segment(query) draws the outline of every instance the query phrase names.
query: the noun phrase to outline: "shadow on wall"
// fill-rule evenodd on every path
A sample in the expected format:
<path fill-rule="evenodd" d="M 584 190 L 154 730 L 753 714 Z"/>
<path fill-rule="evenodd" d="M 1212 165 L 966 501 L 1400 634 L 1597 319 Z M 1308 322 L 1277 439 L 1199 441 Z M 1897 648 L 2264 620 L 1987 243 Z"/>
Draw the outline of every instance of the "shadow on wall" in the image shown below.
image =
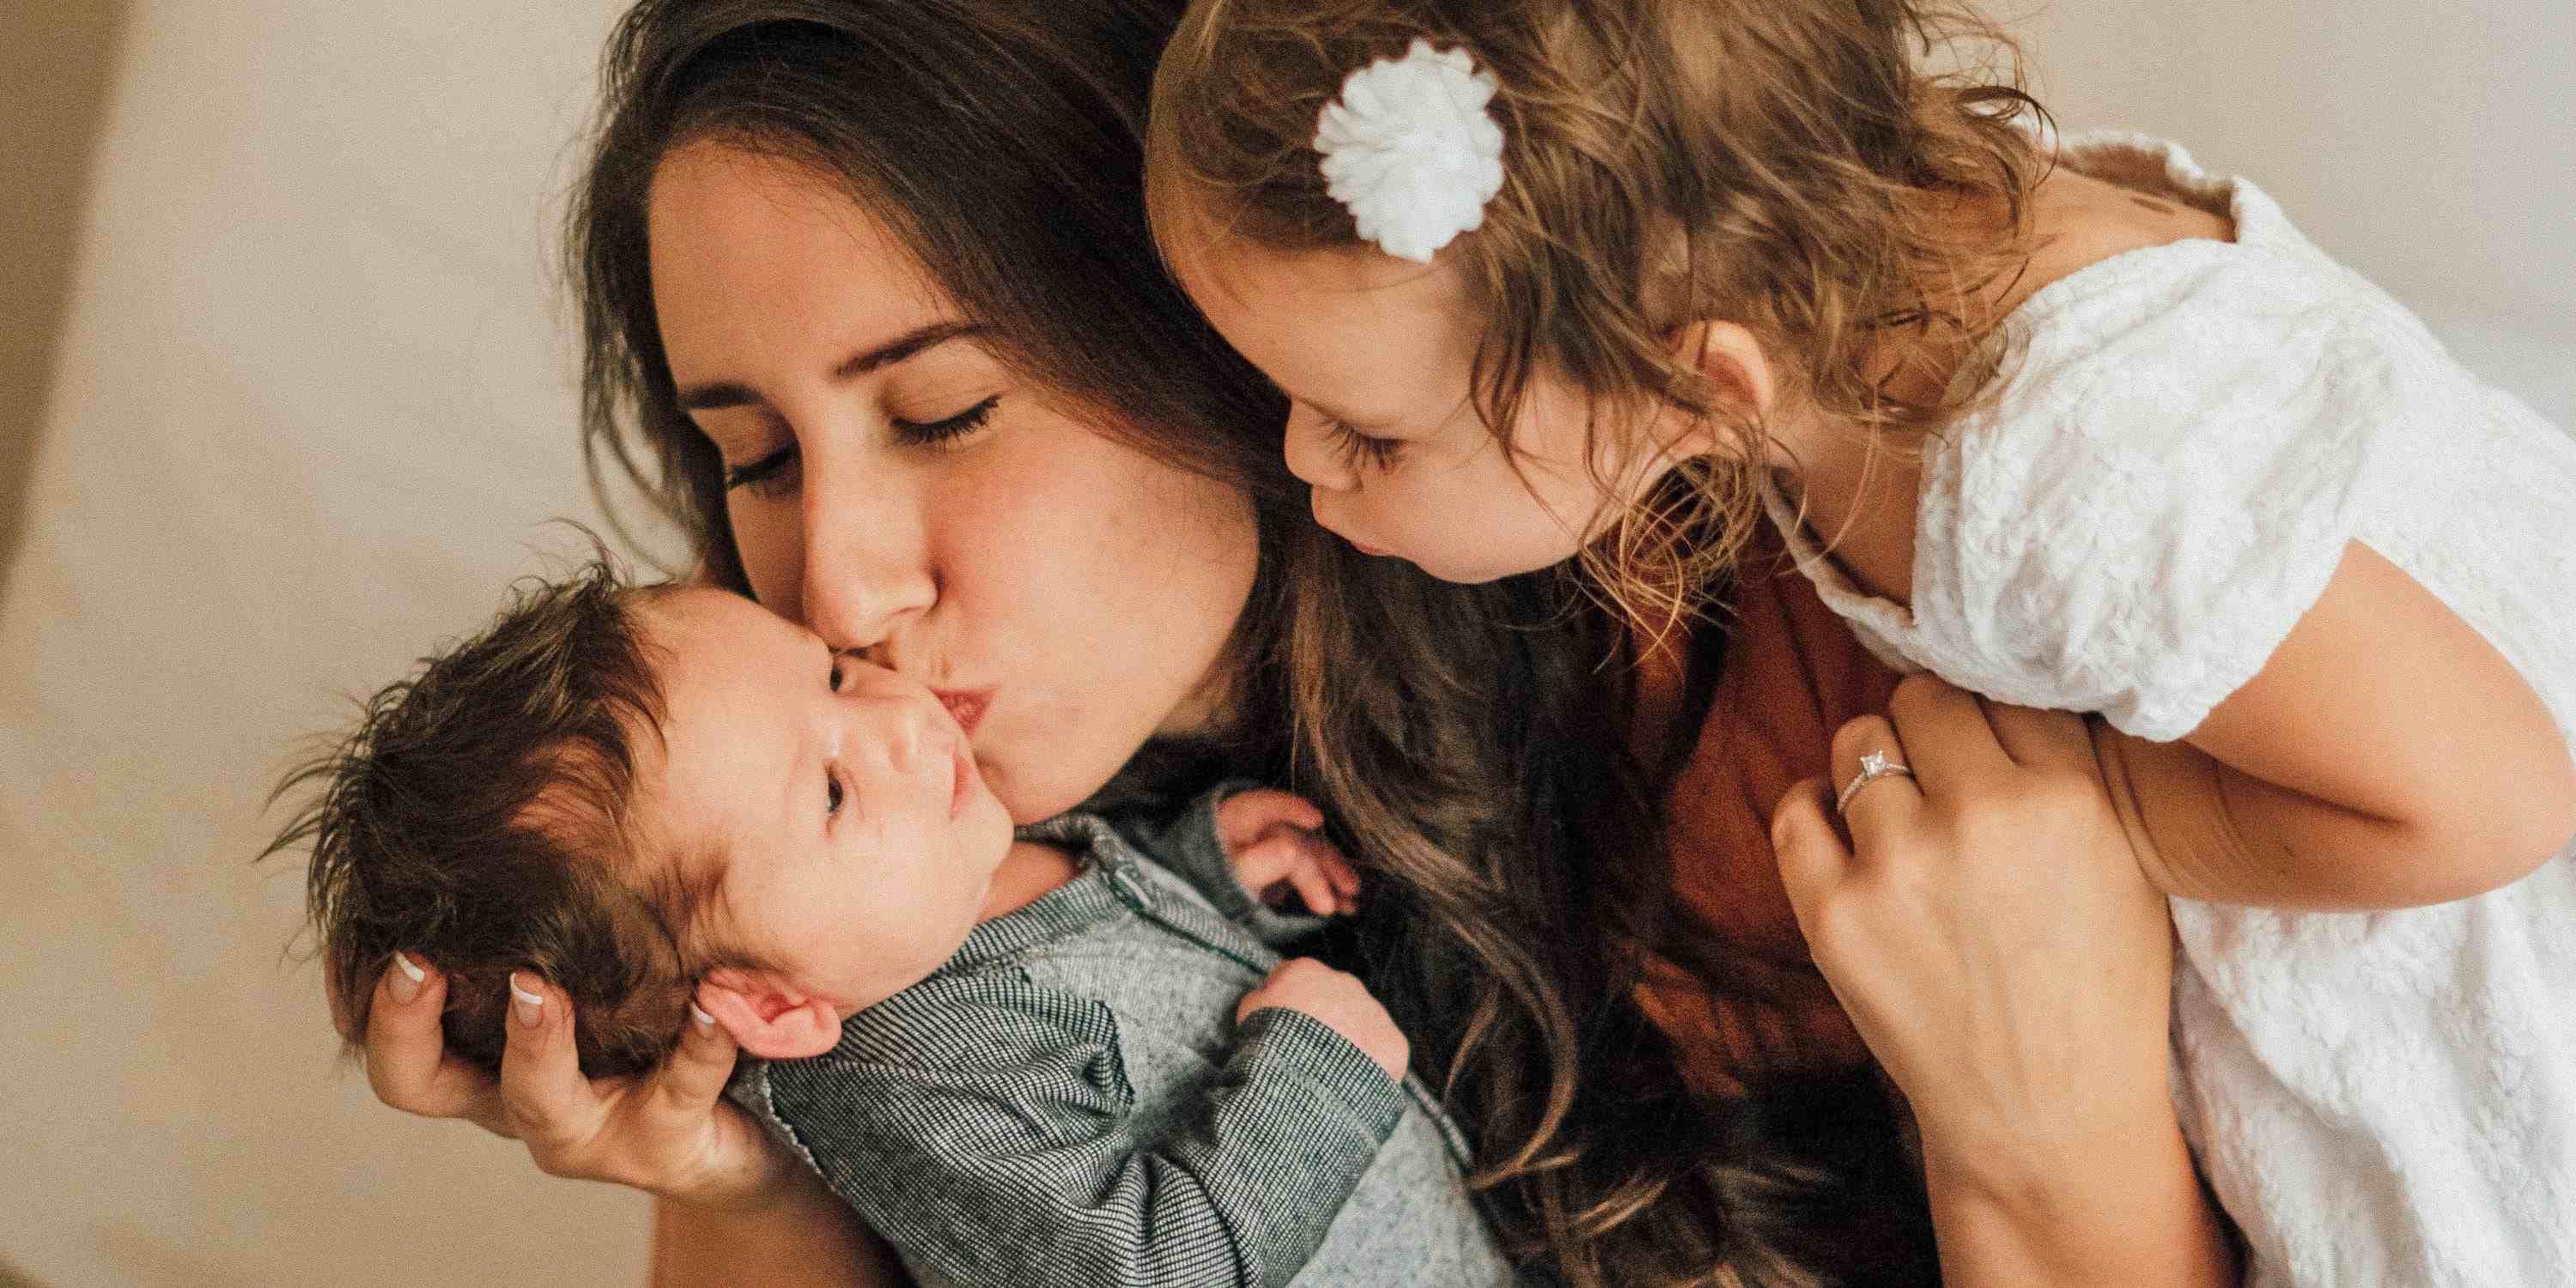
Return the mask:
<path fill-rule="evenodd" d="M 114 51 L 127 14 L 126 0 L 36 0 L 0 5 L 0 120 L 10 123 L 0 137 L 0 213 L 0 588 L 4 588 L 21 544 L 31 471 L 68 307 L 87 184 L 104 125 Z M 0 1268 L 0 1287 L 14 1282 Z"/>

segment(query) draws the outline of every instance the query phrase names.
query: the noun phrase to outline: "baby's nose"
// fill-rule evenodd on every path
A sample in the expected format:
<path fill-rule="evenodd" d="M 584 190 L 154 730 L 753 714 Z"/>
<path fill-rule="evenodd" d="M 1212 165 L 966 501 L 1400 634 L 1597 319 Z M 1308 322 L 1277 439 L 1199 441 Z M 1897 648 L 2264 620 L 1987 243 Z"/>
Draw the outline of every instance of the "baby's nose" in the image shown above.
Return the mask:
<path fill-rule="evenodd" d="M 931 751 L 931 722 L 921 702 L 881 695 L 868 701 L 869 722 L 875 726 L 875 738 L 890 768 L 899 773 L 910 774 L 919 769 Z"/>

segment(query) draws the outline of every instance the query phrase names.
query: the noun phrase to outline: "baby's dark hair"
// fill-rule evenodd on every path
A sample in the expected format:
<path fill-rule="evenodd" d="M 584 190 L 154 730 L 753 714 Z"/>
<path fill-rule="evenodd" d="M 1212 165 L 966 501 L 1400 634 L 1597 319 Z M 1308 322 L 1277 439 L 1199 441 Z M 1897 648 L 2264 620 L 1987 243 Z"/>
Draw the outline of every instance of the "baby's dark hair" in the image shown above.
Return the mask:
<path fill-rule="evenodd" d="M 374 985 L 398 951 L 434 965 L 448 977 L 443 1026 L 447 1049 L 491 1072 L 500 1066 L 510 971 L 527 970 L 561 988 L 573 1005 L 581 1070 L 590 1077 L 645 1072 L 677 1046 L 696 979 L 713 964 L 753 964 L 746 954 L 709 952 L 707 928 L 695 925 L 703 894 L 679 879 L 639 877 L 640 872 L 720 871 L 713 865 L 637 862 L 656 843 L 635 821 L 639 739 L 659 740 L 665 703 L 634 608 L 664 588 L 631 586 L 605 558 L 595 558 L 564 579 L 521 581 L 495 622 L 369 698 L 355 727 L 328 750 L 289 772 L 272 799 L 313 792 L 262 856 L 310 844 L 307 906 L 338 1025 L 352 1047 L 363 1041 Z"/>

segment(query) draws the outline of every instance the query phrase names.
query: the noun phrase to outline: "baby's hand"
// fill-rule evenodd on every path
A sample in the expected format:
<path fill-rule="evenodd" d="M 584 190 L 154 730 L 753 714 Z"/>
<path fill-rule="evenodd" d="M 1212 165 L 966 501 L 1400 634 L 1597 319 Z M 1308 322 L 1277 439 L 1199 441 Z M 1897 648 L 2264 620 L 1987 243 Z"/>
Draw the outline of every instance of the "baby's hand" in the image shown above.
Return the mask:
<path fill-rule="evenodd" d="M 1262 985 L 1245 995 L 1236 1009 L 1238 1025 L 1261 1009 L 1276 1007 L 1301 1011 L 1339 1033 L 1395 1079 L 1402 1079 L 1409 1060 L 1409 1042 L 1386 1010 L 1358 978 L 1311 958 L 1294 958 L 1279 962 Z"/>
<path fill-rule="evenodd" d="M 1292 888 L 1312 914 L 1328 916 L 1355 913 L 1360 882 L 1357 871 L 1319 831 L 1325 821 L 1319 808 L 1300 796 L 1272 789 L 1250 789 L 1226 798 L 1216 808 L 1216 829 L 1238 882 L 1259 901 L 1274 908 L 1284 906 Z"/>

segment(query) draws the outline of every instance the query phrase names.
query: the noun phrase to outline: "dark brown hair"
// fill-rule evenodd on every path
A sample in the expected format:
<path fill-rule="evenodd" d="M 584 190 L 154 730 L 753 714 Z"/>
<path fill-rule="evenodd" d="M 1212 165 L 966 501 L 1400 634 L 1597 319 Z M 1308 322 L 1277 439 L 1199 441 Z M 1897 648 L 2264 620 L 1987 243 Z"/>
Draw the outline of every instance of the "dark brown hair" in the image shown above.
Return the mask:
<path fill-rule="evenodd" d="M 591 1077 L 639 1073 L 657 1066 L 677 1044 L 696 979 L 712 966 L 757 964 L 748 954 L 719 947 L 689 891 L 666 874 L 709 865 L 644 861 L 653 840 L 634 824 L 637 738 L 657 738 L 663 700 L 632 611 L 638 595 L 602 560 L 558 581 L 524 580 L 493 624 L 367 698 L 355 727 L 327 751 L 291 772 L 271 799 L 312 791 L 265 854 L 310 846 L 307 911 L 345 1038 L 354 1046 L 363 1039 L 374 984 L 399 950 L 425 958 L 449 978 L 442 1024 L 448 1049 L 490 1072 L 499 1070 L 510 971 L 524 969 L 562 988 L 572 1003 L 581 1068 Z"/>
<path fill-rule="evenodd" d="M 654 167 L 674 148 L 702 136 L 784 154 L 831 178 L 884 223 L 1009 357 L 1146 455 L 1240 486 L 1260 507 L 1263 575 L 1237 633 L 1239 738 L 1212 746 L 1151 742 L 1089 806 L 1103 810 L 1156 802 L 1228 772 L 1291 782 L 1335 816 L 1335 840 L 1378 877 L 1345 963 L 1360 967 L 1412 1038 L 1417 1060 L 1477 1136 L 1498 1218 L 1519 1249 L 1599 1267 L 1616 1283 L 1626 1269 L 1777 1262 L 1774 1154 L 1759 1115 L 1694 1102 L 1630 995 L 1639 954 L 1677 935 L 1647 781 L 1627 751 L 1625 676 L 1600 669 L 1621 643 L 1601 617 L 1576 613 L 1577 583 L 1549 573 L 1478 587 L 1446 586 L 1397 561 L 1364 559 L 1312 523 L 1278 453 L 1283 403 L 1156 268 L 1142 192 L 1142 118 L 1154 60 L 1179 16 L 1179 0 L 646 0 L 623 19 L 607 51 L 595 151 L 565 230 L 586 333 L 585 402 L 594 469 L 621 467 L 696 538 L 713 574 L 743 589 L 714 452 L 676 406 L 652 310 L 643 209 Z M 1810 1202 L 1793 1213 L 1800 1231 L 1831 1228 Z M 1667 955 L 1701 965 L 1684 942 Z"/>
<path fill-rule="evenodd" d="M 1179 291 L 1150 270 L 1153 246 L 1139 201 L 1142 92 L 1172 13 L 1147 0 L 643 0 L 620 19 L 603 54 L 601 102 L 588 168 L 572 194 L 565 225 L 566 267 L 581 300 L 586 448 L 632 478 L 700 540 L 710 574 L 736 590 L 748 590 L 727 523 L 717 453 L 677 404 L 653 305 L 646 223 L 650 189 L 661 160 L 680 145 L 705 138 L 803 164 L 876 217 L 1025 377 L 1075 399 L 1098 431 L 1245 490 L 1260 509 L 1268 551 L 1303 517 L 1302 499 L 1270 465 L 1257 437 L 1205 433 L 1207 425 L 1276 423 L 1280 407 L 1264 381 L 1202 324 Z"/>
<path fill-rule="evenodd" d="M 1160 227 L 1288 253 L 1362 247 L 1351 213 L 1327 191 L 1314 141 L 1319 115 L 1351 73 L 1420 39 L 1466 51 L 1500 86 L 1488 109 L 1504 133 L 1503 184 L 1477 228 L 1440 253 L 1459 270 L 1482 327 L 1472 381 L 1477 407 L 1507 447 L 1529 377 L 1544 365 L 1591 394 L 1593 443 L 1611 434 L 1622 453 L 1585 452 L 1588 462 L 1632 458 L 1647 417 L 1669 405 L 1731 441 L 1686 474 L 1693 486 L 1626 508 L 1581 557 L 1594 586 L 1623 614 L 1658 631 L 1705 603 L 1758 521 L 1769 435 L 1737 401 L 1719 397 L 1676 341 L 1685 323 L 1717 319 L 1746 325 L 1765 347 L 1783 399 L 1873 430 L 1930 431 L 1974 403 L 1986 381 L 1936 378 L 1950 366 L 2000 361 L 1980 343 L 1997 322 L 1980 292 L 2019 271 L 2030 251 L 2024 200 L 2043 163 L 2025 122 L 2043 116 L 2017 83 L 2017 49 L 2004 31 L 1950 0 L 1196 0 L 1158 70 L 1148 148 L 1149 203 Z M 1905 367 L 1933 373 L 1931 398 L 1900 396 L 1890 380 Z"/>

